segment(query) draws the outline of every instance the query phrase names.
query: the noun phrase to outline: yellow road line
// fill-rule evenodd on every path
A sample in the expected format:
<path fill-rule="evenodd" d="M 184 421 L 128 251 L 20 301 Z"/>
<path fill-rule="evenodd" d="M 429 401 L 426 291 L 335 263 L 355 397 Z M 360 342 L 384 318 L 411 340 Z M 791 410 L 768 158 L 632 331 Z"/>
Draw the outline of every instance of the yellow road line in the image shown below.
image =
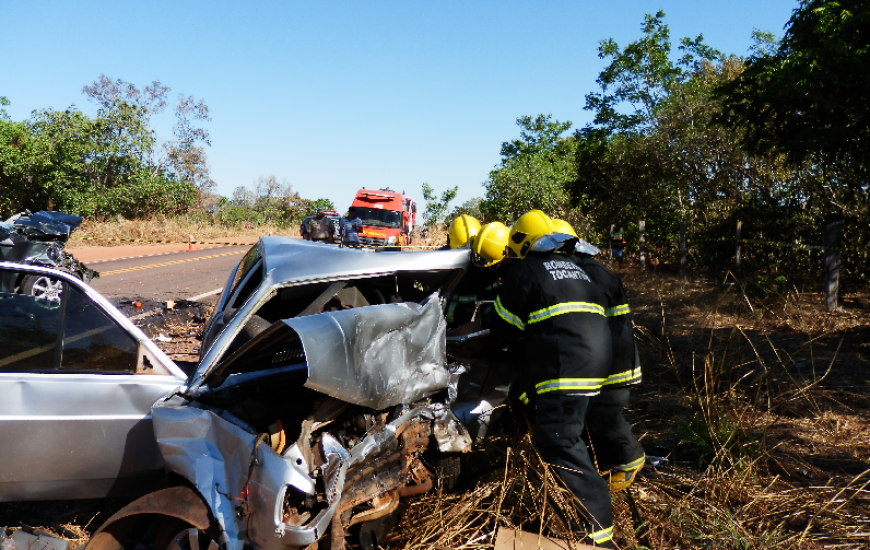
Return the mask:
<path fill-rule="evenodd" d="M 247 250 L 240 250 L 242 251 L 237 251 L 220 254 L 199 257 L 173 261 L 134 267 L 108 271 L 100 271 L 100 277 L 108 276 L 135 271 L 186 263 L 196 261 L 233 255 L 244 254 Z"/>

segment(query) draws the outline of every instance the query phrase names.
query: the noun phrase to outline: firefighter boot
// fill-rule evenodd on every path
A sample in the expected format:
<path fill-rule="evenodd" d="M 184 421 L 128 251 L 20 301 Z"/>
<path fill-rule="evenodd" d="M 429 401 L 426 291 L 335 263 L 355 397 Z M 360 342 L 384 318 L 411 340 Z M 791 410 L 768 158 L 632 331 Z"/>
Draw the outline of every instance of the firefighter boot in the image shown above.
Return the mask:
<path fill-rule="evenodd" d="M 611 493 L 619 492 L 628 488 L 633 482 L 638 472 L 642 469 L 645 462 L 645 455 L 625 465 L 620 465 L 612 468 L 608 474 L 604 476 L 608 483 Z"/>

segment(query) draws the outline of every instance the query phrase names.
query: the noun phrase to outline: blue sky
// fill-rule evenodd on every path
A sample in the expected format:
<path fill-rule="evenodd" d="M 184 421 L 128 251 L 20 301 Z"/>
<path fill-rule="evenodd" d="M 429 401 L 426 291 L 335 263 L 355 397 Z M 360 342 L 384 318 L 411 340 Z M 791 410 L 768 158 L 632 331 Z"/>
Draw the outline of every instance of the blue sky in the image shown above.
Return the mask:
<path fill-rule="evenodd" d="M 673 41 L 702 32 L 710 45 L 730 53 L 746 54 L 753 27 L 780 35 L 798 0 L 773 0 L 451 1 L 311 1 L 307 2 L 127 1 L 0 0 L 0 94 L 12 100 L 7 112 L 16 120 L 26 119 L 34 108 L 78 106 L 87 112 L 94 111 L 80 90 L 103 73 L 141 86 L 158 79 L 177 93 L 203 98 L 211 109 L 209 161 L 219 192 L 228 196 L 236 186 L 250 185 L 260 176 L 273 174 L 290 182 L 304 198 L 329 198 L 341 209 L 348 207 L 358 187 L 391 187 L 421 200 L 420 185 L 426 181 L 438 191 L 459 185 L 458 202 L 482 195 L 488 172 L 499 162 L 500 143 L 518 136 L 516 117 L 546 113 L 581 128 L 591 117 L 583 108 L 585 94 L 596 89 L 595 79 L 604 64 L 597 56 L 597 41 L 611 36 L 622 46 L 639 37 L 644 14 L 665 10 Z"/>

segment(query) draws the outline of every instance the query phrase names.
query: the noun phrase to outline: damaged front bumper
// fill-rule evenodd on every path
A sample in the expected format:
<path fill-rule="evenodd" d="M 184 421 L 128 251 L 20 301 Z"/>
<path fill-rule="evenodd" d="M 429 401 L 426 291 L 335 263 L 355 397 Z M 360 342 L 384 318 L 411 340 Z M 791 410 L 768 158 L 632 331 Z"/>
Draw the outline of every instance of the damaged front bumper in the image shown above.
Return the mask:
<path fill-rule="evenodd" d="M 306 442 L 296 442 L 279 453 L 271 447 L 266 437 L 244 428 L 241 421 L 225 412 L 187 406 L 182 398 L 174 397 L 155 406 L 152 412 L 155 431 L 168 469 L 192 481 L 208 503 L 224 535 L 220 543 L 228 548 L 241 550 L 247 541 L 264 550 L 309 546 L 324 536 L 333 520 L 341 521 L 341 515 L 357 504 L 382 496 L 355 484 L 346 490 L 349 471 L 357 479 L 365 462 L 409 449 L 399 439 L 404 433 L 413 433 L 418 443 L 434 433 L 443 452 L 467 451 L 472 440 L 451 411 L 442 404 L 430 404 L 406 410 L 349 450 L 327 432 L 321 435 L 317 449 L 305 448 Z M 319 466 L 309 463 L 313 454 L 321 455 L 323 462 Z M 292 506 L 306 502 L 310 511 L 301 513 Z M 381 471 L 378 475 L 389 476 L 391 472 Z M 385 478 L 383 487 L 390 486 Z"/>

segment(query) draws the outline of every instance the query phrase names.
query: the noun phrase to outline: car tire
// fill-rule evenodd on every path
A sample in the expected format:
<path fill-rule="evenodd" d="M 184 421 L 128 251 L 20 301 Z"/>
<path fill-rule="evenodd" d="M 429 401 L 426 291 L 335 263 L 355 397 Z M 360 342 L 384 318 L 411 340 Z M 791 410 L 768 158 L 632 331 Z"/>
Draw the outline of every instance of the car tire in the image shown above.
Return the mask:
<path fill-rule="evenodd" d="M 154 550 L 217 550 L 219 545 L 203 531 L 178 518 L 166 516 L 160 519 L 154 539 Z"/>
<path fill-rule="evenodd" d="M 39 298 L 45 299 L 51 302 L 59 303 L 63 289 L 63 282 L 59 279 L 54 279 L 45 275 L 27 275 L 23 278 L 19 293 Z"/>

